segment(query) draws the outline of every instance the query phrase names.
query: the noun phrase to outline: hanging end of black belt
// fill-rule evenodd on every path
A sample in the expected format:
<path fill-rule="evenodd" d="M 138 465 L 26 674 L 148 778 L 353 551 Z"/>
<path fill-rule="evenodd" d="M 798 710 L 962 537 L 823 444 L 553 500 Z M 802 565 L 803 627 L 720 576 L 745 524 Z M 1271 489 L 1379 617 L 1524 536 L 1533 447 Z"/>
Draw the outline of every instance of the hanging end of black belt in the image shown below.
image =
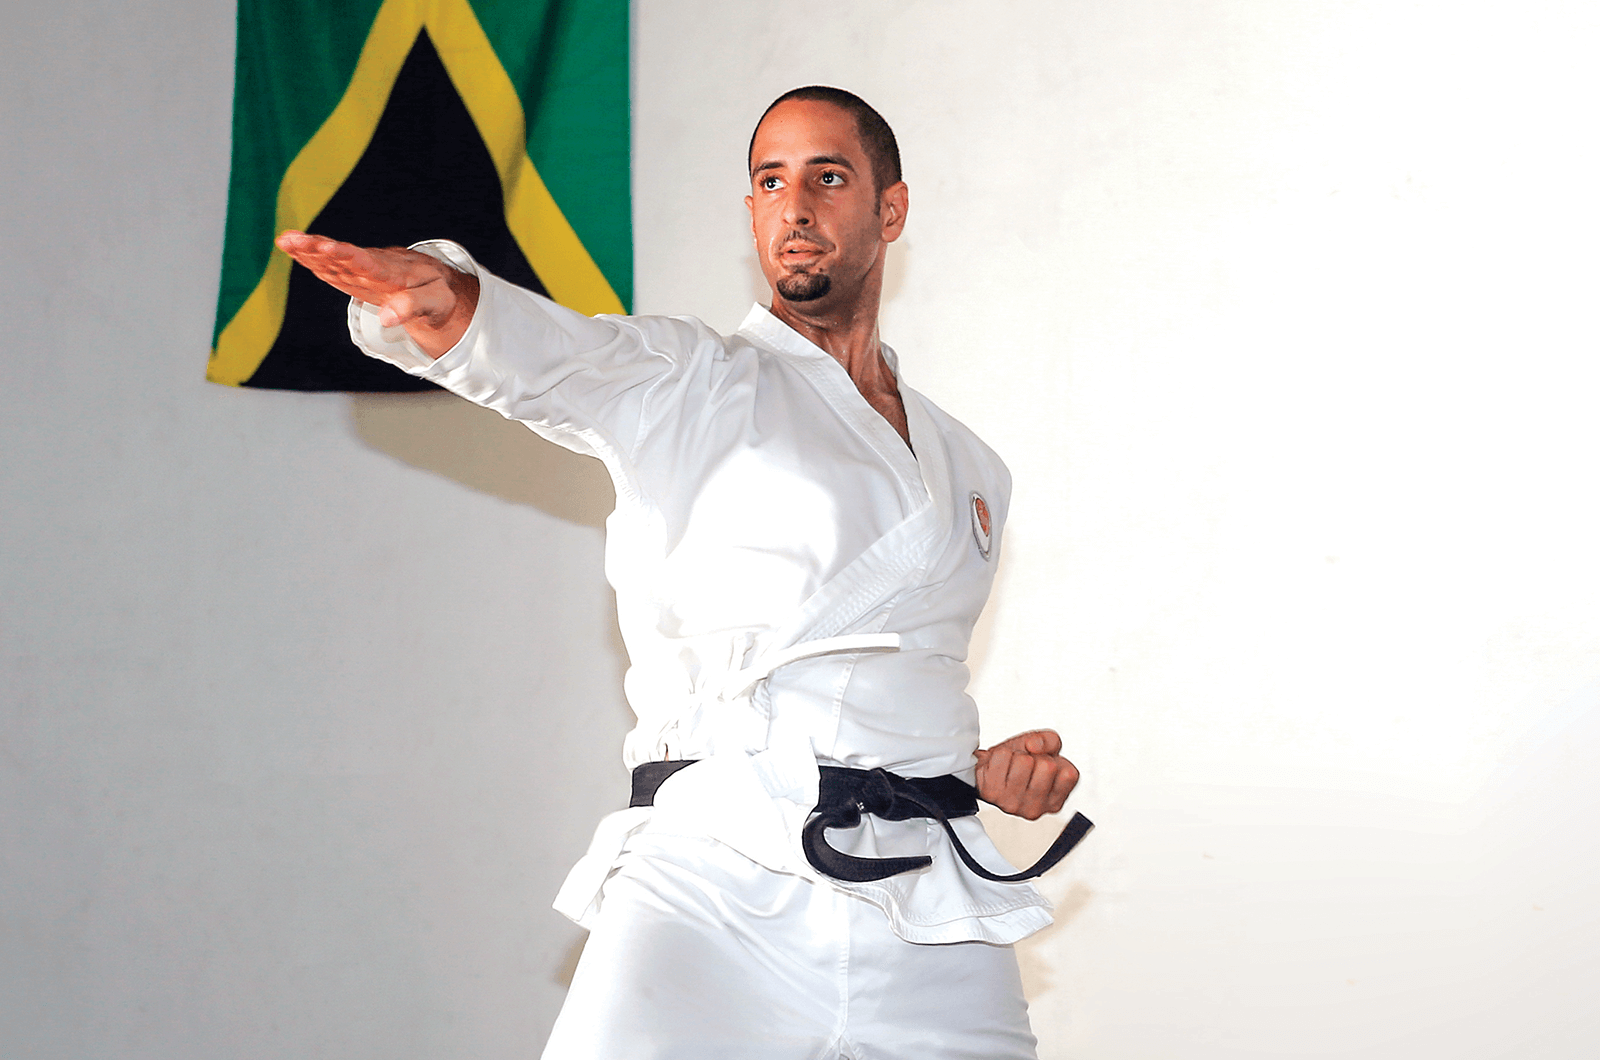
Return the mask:
<path fill-rule="evenodd" d="M 825 829 L 833 823 L 822 815 L 817 815 L 807 822 L 802 832 L 802 845 L 808 861 L 814 869 L 832 878 L 850 882 L 870 882 L 884 879 L 906 872 L 924 869 L 932 864 L 932 857 L 925 855 L 879 858 L 862 858 L 840 852 L 825 842 Z"/>
<path fill-rule="evenodd" d="M 1004 875 L 994 873 L 979 864 L 960 841 L 948 821 L 943 822 L 958 855 L 967 867 L 982 878 L 997 882 L 1023 882 L 1039 877 L 1059 863 L 1095 826 L 1084 814 L 1076 812 L 1046 852 L 1030 867 L 1014 874 Z"/>

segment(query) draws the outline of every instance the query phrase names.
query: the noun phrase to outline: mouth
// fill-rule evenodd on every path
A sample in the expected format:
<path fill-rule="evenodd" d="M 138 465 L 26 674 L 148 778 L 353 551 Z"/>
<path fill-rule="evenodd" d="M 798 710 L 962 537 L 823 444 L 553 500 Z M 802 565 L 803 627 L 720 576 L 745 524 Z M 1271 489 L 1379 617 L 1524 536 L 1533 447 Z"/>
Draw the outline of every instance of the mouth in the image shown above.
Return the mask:
<path fill-rule="evenodd" d="M 816 261 L 832 248 L 811 239 L 792 235 L 779 243 L 777 256 L 780 261 L 792 264 L 801 265 Z"/>

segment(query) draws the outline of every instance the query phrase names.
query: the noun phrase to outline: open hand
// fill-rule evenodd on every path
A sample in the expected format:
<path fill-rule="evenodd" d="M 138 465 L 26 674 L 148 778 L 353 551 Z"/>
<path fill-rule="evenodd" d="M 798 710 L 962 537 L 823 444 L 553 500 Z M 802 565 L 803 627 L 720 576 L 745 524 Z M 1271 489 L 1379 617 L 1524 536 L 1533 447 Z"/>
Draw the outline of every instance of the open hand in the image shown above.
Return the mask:
<path fill-rule="evenodd" d="M 477 279 L 427 255 L 403 248 L 367 248 L 289 229 L 278 236 L 276 245 L 327 283 L 346 294 L 377 307 L 379 323 L 385 327 L 402 326 L 426 353 L 435 358 L 448 351 L 464 334 L 476 308 L 479 290 Z"/>
<path fill-rule="evenodd" d="M 1031 820 L 1060 810 L 1079 778 L 1079 770 L 1060 754 L 1062 741 L 1058 733 L 1048 728 L 1021 733 L 990 748 L 977 750 L 976 785 L 980 797 L 1007 813 Z"/>

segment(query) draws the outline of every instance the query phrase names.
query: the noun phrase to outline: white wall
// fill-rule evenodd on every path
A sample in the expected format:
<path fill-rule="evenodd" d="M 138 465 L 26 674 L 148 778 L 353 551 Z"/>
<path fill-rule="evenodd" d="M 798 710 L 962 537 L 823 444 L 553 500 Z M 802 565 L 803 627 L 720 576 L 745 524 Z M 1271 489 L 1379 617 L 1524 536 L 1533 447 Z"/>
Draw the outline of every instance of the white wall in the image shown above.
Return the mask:
<path fill-rule="evenodd" d="M 638 306 L 734 326 L 759 289 L 740 199 L 748 127 L 770 96 L 797 83 L 837 82 L 874 101 L 900 132 L 914 206 L 883 318 L 911 382 L 977 428 L 1010 462 L 1018 484 L 1000 586 L 977 651 L 987 734 L 1056 724 L 1087 776 L 1075 801 L 1102 826 L 1049 884 L 1062 919 L 1022 953 L 1044 1058 L 1299 1057 L 1583 1058 L 1593 1051 L 1600 926 L 1586 898 L 1599 865 L 1589 764 L 1600 750 L 1600 588 L 1592 116 L 1595 14 L 1580 4 L 1190 2 L 794 5 L 643 0 L 636 26 Z M 13 15 L 0 66 L 3 277 L 12 310 L 0 477 L 0 1052 L 9 1057 L 515 1056 L 537 1051 L 577 935 L 544 907 L 595 818 L 621 797 L 619 660 L 598 561 L 605 488 L 589 467 L 442 398 L 355 399 L 228 391 L 199 382 L 214 291 L 226 169 L 231 16 L 195 2 L 133 12 L 72 2 Z M 1002 843 L 1023 857 L 1049 830 L 997 820 Z"/>

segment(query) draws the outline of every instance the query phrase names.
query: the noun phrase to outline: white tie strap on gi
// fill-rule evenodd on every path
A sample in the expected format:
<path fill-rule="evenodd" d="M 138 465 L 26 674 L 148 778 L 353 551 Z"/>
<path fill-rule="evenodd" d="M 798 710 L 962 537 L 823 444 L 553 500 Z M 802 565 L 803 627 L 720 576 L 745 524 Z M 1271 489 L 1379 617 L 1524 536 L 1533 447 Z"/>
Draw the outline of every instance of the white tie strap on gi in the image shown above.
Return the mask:
<path fill-rule="evenodd" d="M 844 635 L 805 642 L 768 653 L 749 666 L 729 674 L 727 684 L 717 695 L 723 702 L 730 702 L 746 694 L 780 667 L 802 659 L 842 652 L 856 652 L 872 650 L 899 650 L 902 638 L 897 632 Z"/>

